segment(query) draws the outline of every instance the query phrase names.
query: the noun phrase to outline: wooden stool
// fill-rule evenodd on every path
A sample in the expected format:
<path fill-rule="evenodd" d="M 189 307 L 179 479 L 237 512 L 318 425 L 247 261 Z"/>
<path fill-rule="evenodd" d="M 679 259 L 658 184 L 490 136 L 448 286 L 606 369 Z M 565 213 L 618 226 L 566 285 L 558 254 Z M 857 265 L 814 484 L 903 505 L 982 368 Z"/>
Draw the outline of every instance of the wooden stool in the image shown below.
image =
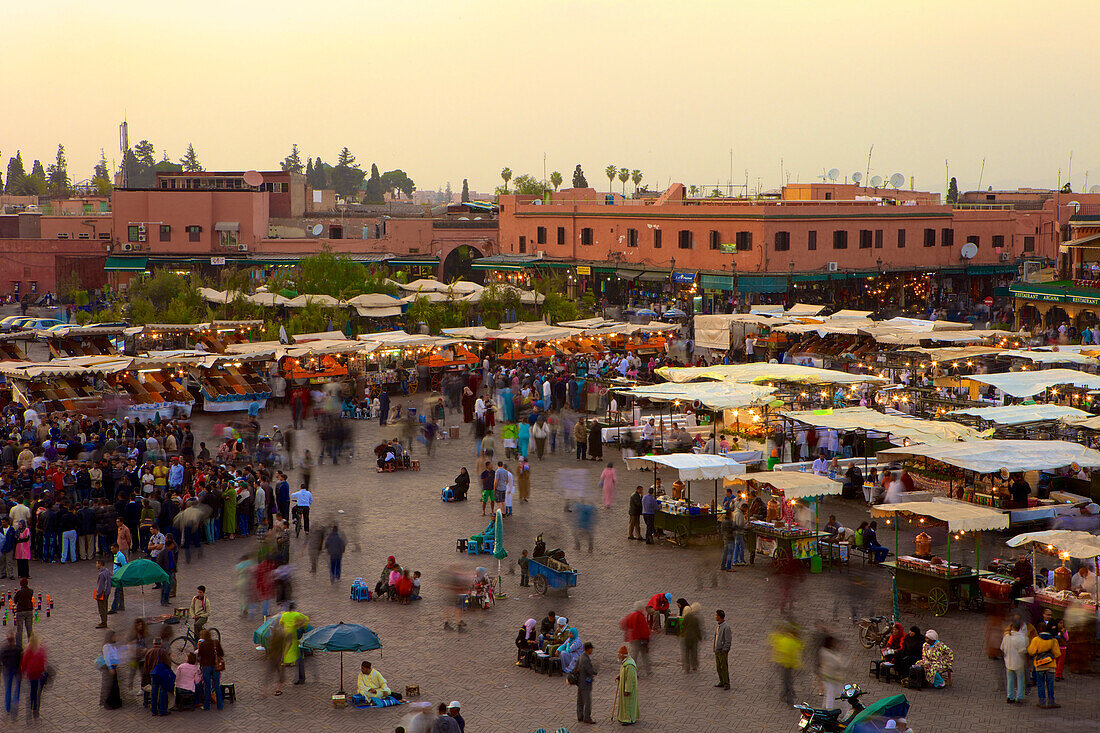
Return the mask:
<path fill-rule="evenodd" d="M 873 674 L 877 679 L 881 679 L 881 676 L 883 660 L 870 660 L 869 665 L 869 674 Z"/>
<path fill-rule="evenodd" d="M 563 673 L 561 667 L 561 662 L 560 657 L 550 657 L 547 664 L 546 674 L 549 676 L 553 676 L 556 672 L 560 677 Z"/>
<path fill-rule="evenodd" d="M 893 663 L 884 662 L 881 668 L 883 671 L 885 683 L 889 684 L 891 681 L 896 680 L 900 682 L 901 676 Z"/>
<path fill-rule="evenodd" d="M 551 657 L 544 653 L 536 653 L 533 662 L 533 667 L 536 672 L 548 674 L 549 670 L 549 661 Z"/>
<path fill-rule="evenodd" d="M 410 466 L 411 470 L 416 471 L 420 471 L 420 461 L 415 459 L 411 460 L 411 464 Z"/>
<path fill-rule="evenodd" d="M 235 684 L 232 683 L 221 684 L 222 694 L 224 699 L 232 703 L 235 703 Z"/>
<path fill-rule="evenodd" d="M 469 542 L 467 538 L 458 538 L 456 542 L 456 552 L 463 553 L 467 552 Z"/>

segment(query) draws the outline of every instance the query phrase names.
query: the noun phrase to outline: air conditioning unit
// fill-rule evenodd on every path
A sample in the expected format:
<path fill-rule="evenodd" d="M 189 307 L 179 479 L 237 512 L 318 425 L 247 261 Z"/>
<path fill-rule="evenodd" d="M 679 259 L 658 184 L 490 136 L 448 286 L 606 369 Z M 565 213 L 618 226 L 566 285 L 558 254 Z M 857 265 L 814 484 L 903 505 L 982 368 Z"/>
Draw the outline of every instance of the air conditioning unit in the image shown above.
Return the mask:
<path fill-rule="evenodd" d="M 1009 262 L 1011 258 L 1011 257 L 1010 253 L 1001 253 L 1000 256 L 1000 261 L 1003 262 Z"/>
<path fill-rule="evenodd" d="M 139 242 L 145 242 L 146 240 L 146 235 L 144 234 L 139 234 L 138 239 Z"/>
<path fill-rule="evenodd" d="M 536 250 L 535 254 L 535 258 L 538 259 L 543 259 L 545 256 L 545 251 L 543 250 Z"/>
<path fill-rule="evenodd" d="M 139 224 L 137 228 L 140 234 L 144 234 L 146 231 L 146 226 L 143 224 Z"/>
<path fill-rule="evenodd" d="M 247 252 L 248 250 L 248 245 L 244 244 L 241 244 L 237 245 L 237 251 L 242 252 Z"/>
<path fill-rule="evenodd" d="M 827 262 L 827 272 L 838 272 L 838 262 Z"/>
<path fill-rule="evenodd" d="M 130 252 L 134 250 L 135 248 L 133 244 L 129 243 L 124 243 L 122 246 L 122 250 L 125 252 Z"/>

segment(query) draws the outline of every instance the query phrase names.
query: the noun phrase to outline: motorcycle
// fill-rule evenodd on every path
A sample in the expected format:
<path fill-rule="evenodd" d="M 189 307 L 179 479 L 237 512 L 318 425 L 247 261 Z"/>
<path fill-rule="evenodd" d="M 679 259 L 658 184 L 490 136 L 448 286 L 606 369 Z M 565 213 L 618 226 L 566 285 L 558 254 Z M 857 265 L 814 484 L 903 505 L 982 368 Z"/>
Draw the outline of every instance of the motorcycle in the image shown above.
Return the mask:
<path fill-rule="evenodd" d="M 859 699 L 867 693 L 855 684 L 847 684 L 839 697 L 840 701 L 847 702 L 851 709 L 849 715 L 842 719 L 842 709 L 822 709 L 814 708 L 806 703 L 794 706 L 802 715 L 797 728 L 806 733 L 836 733 L 849 730 L 860 730 L 860 724 L 868 723 L 873 726 L 872 720 L 878 718 L 903 719 L 908 715 L 910 704 L 904 695 L 894 695 L 879 700 L 869 706 L 865 706 Z M 912 733 L 911 729 L 899 725 L 897 729 L 900 733 Z M 867 731 L 882 730 L 878 727 L 867 727 Z"/>
<path fill-rule="evenodd" d="M 867 649 L 884 646 L 890 636 L 891 631 L 889 622 L 885 628 L 881 628 L 880 624 L 885 621 L 887 617 L 883 616 L 875 616 L 867 618 L 861 618 L 858 623 L 858 635 L 861 646 Z"/>

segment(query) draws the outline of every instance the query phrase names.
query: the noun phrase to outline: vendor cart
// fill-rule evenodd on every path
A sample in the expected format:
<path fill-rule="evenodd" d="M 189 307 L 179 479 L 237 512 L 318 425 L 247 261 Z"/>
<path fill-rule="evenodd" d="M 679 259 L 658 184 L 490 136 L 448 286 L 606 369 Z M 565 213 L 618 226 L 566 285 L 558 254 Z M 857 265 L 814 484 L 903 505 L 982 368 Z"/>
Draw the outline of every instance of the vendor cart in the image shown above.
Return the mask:
<path fill-rule="evenodd" d="M 663 534 L 669 540 L 678 546 L 685 547 L 691 537 L 696 537 L 716 535 L 718 531 L 717 515 L 709 512 L 697 513 L 674 513 L 665 510 L 663 505 L 654 515 L 654 528 Z"/>
<path fill-rule="evenodd" d="M 749 536 L 749 547 L 755 547 L 754 553 L 772 558 L 773 562 L 778 565 L 790 559 L 807 560 L 818 554 L 818 538 L 827 535 L 816 531 L 796 526 L 789 526 L 776 527 L 774 523 L 758 520 L 748 522 L 746 531 Z"/>
<path fill-rule="evenodd" d="M 541 594 L 545 594 L 549 588 L 562 589 L 567 589 L 571 587 L 576 587 L 579 571 L 549 557 L 532 557 L 528 565 L 528 571 L 536 591 Z"/>
<path fill-rule="evenodd" d="M 990 573 L 952 564 L 949 569 L 946 565 L 919 567 L 911 562 L 916 559 L 904 556 L 896 560 L 884 561 L 881 565 L 890 569 L 897 581 L 897 589 L 903 601 L 915 596 L 926 602 L 929 609 L 935 616 L 945 616 L 951 607 L 976 611 L 984 610 L 984 595 L 979 584 L 980 578 Z"/>

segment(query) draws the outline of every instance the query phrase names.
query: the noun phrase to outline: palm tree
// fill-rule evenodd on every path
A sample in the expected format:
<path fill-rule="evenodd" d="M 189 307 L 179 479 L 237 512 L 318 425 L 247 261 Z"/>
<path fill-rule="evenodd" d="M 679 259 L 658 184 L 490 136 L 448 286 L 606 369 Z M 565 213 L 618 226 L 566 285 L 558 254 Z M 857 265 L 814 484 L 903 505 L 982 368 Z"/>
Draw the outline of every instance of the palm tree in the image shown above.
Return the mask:
<path fill-rule="evenodd" d="M 643 175 L 641 171 L 636 169 L 631 172 L 631 180 L 635 187 L 635 192 L 637 192 L 639 185 L 643 178 Z"/>
<path fill-rule="evenodd" d="M 559 188 L 563 181 L 563 177 L 561 173 L 557 171 L 553 171 L 550 176 L 550 182 L 556 192 Z"/>
<path fill-rule="evenodd" d="M 695 197 L 699 191 L 698 186 L 694 185 L 690 185 L 688 190 L 691 197 Z"/>
<path fill-rule="evenodd" d="M 623 186 L 623 195 L 625 199 L 625 187 L 626 183 L 630 178 L 630 170 L 624 167 L 619 170 L 618 177 Z"/>
<path fill-rule="evenodd" d="M 504 182 L 504 188 L 506 194 L 508 190 L 508 184 L 512 176 L 512 171 L 508 166 L 502 169 L 500 174 Z"/>
<path fill-rule="evenodd" d="M 614 165 L 609 165 L 605 170 L 605 174 L 609 179 L 609 192 L 613 192 L 612 191 L 613 182 L 618 172 L 618 168 Z"/>

